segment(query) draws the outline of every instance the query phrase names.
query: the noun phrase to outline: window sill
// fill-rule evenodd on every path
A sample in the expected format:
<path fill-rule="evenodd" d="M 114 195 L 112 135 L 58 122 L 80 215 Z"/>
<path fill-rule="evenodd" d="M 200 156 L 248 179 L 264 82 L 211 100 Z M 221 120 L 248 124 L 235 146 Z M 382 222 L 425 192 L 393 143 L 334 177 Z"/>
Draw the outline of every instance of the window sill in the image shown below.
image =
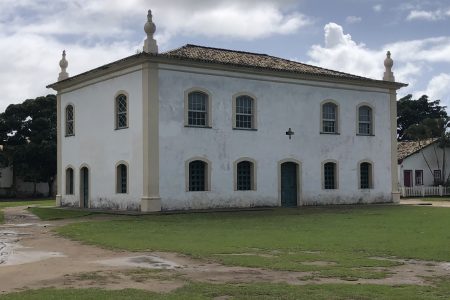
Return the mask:
<path fill-rule="evenodd" d="M 205 126 L 189 125 L 184 125 L 184 127 L 191 128 L 203 128 L 212 129 L 212 126 Z"/>
<path fill-rule="evenodd" d="M 76 134 L 73 134 L 69 135 L 65 135 L 65 137 L 74 137 L 75 135 Z"/>
<path fill-rule="evenodd" d="M 376 135 L 373 134 L 361 134 L 357 133 L 356 136 L 366 136 L 371 137 Z"/>
<path fill-rule="evenodd" d="M 126 127 L 115 128 L 114 130 L 119 130 L 126 129 L 130 128 L 128 126 Z"/>
<path fill-rule="evenodd" d="M 328 189 L 322 188 L 322 190 L 327 191 L 334 191 L 338 190 L 338 188 Z"/>
<path fill-rule="evenodd" d="M 257 129 L 255 128 L 241 128 L 233 127 L 233 130 L 249 131 L 257 131 Z"/>
<path fill-rule="evenodd" d="M 340 133 L 336 132 L 320 132 L 320 134 L 327 135 L 340 135 Z"/>
<path fill-rule="evenodd" d="M 192 191 L 188 190 L 185 192 L 192 193 L 199 193 L 210 192 L 210 190 L 198 191 Z"/>

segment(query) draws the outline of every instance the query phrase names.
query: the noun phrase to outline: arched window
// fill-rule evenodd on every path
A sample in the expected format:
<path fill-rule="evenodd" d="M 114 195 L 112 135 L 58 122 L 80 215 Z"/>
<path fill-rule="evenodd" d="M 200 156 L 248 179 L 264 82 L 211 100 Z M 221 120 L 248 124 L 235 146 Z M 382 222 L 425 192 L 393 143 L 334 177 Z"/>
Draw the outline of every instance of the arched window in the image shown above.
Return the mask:
<path fill-rule="evenodd" d="M 208 114 L 209 108 L 209 99 L 208 94 L 200 91 L 193 91 L 188 94 L 187 113 L 187 125 L 192 126 L 197 126 L 204 127 L 209 126 L 209 118 Z"/>
<path fill-rule="evenodd" d="M 325 133 L 338 133 L 338 106 L 335 104 L 331 102 L 327 102 L 322 105 L 322 132 Z"/>
<path fill-rule="evenodd" d="M 208 188 L 208 176 L 207 171 L 208 173 L 208 167 L 206 162 L 199 160 L 195 160 L 189 163 L 189 191 L 206 191 Z"/>
<path fill-rule="evenodd" d="M 74 170 L 70 167 L 66 169 L 66 178 L 65 176 L 66 182 L 66 194 L 69 195 L 73 195 L 74 193 Z"/>
<path fill-rule="evenodd" d="M 373 121 L 372 110 L 369 106 L 363 105 L 365 106 L 360 106 L 358 109 L 358 134 L 363 135 L 372 135 L 373 133 Z"/>
<path fill-rule="evenodd" d="M 249 190 L 253 190 L 255 189 L 254 178 L 254 163 L 244 160 L 246 161 L 241 161 L 237 163 L 236 170 L 236 190 L 240 190 L 242 191 Z"/>
<path fill-rule="evenodd" d="M 128 189 L 127 190 L 128 181 L 127 170 L 127 166 L 124 164 L 119 164 L 116 169 L 117 174 L 116 175 L 117 182 L 116 183 L 116 193 L 120 193 L 121 194 L 127 193 Z"/>
<path fill-rule="evenodd" d="M 255 129 L 255 100 L 251 97 L 247 95 L 244 95 L 236 97 L 235 102 L 235 128 L 242 129 Z"/>
<path fill-rule="evenodd" d="M 332 162 L 328 162 L 323 165 L 323 188 L 326 189 L 337 189 L 337 170 L 336 163 Z"/>
<path fill-rule="evenodd" d="M 123 94 L 119 94 L 116 98 L 115 100 L 116 124 L 116 129 L 120 129 L 127 128 L 128 126 L 128 101 L 127 96 Z"/>
<path fill-rule="evenodd" d="M 369 189 L 373 188 L 372 177 L 372 164 L 368 162 L 362 162 L 360 165 L 360 189 Z"/>
<path fill-rule="evenodd" d="M 68 105 L 65 110 L 65 135 L 67 136 L 71 136 L 75 135 L 74 130 L 74 109 L 72 105 Z"/>

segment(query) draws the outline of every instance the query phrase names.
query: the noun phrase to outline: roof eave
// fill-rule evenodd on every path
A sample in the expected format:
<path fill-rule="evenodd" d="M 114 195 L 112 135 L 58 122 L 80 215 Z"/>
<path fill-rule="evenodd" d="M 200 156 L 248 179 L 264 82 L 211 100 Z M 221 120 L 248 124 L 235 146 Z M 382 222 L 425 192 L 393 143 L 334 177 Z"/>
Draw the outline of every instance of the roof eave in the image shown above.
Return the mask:
<path fill-rule="evenodd" d="M 46 88 L 51 88 L 57 91 L 59 91 L 65 88 L 70 87 L 79 83 L 99 77 L 116 71 L 122 69 L 134 66 L 146 61 L 146 57 L 155 56 L 150 54 L 142 52 L 144 53 L 139 53 L 101 66 L 87 71 L 68 78 L 60 81 L 55 82 L 46 86 Z"/>
<path fill-rule="evenodd" d="M 297 79 L 321 81 L 328 82 L 332 81 L 335 82 L 374 87 L 378 87 L 398 90 L 409 85 L 404 83 L 370 79 L 371 78 L 363 79 L 353 79 L 337 76 L 318 74 L 312 74 L 305 72 L 300 72 L 271 68 L 267 68 L 251 66 L 247 66 L 229 63 L 222 63 L 200 60 L 202 59 L 194 59 L 179 57 L 170 57 L 162 55 L 158 55 L 155 59 L 162 63 L 180 62 L 181 61 L 185 63 L 185 65 L 191 65 L 193 64 L 207 66 L 216 66 L 236 68 L 232 71 L 246 70 L 252 73 L 258 72 L 260 75 L 262 70 L 263 71 L 269 72 L 271 76 L 278 74 L 289 75 L 286 77 Z"/>
<path fill-rule="evenodd" d="M 89 80 L 126 68 L 141 64 L 150 60 L 158 63 L 176 64 L 180 64 L 181 61 L 183 65 L 192 66 L 206 66 L 214 68 L 221 67 L 229 68 L 233 71 L 244 71 L 261 74 L 261 72 L 267 72 L 267 75 L 277 76 L 282 75 L 290 78 L 308 80 L 344 83 L 355 85 L 393 89 L 397 90 L 408 85 L 404 83 L 378 80 L 368 78 L 366 79 L 348 78 L 322 74 L 312 74 L 305 72 L 301 72 L 271 68 L 258 67 L 241 65 L 229 63 L 222 63 L 189 58 L 168 56 L 164 54 L 155 55 L 142 52 L 108 64 L 99 67 L 68 78 L 45 86 L 51 88 L 57 91 L 70 87 L 82 82 Z"/>

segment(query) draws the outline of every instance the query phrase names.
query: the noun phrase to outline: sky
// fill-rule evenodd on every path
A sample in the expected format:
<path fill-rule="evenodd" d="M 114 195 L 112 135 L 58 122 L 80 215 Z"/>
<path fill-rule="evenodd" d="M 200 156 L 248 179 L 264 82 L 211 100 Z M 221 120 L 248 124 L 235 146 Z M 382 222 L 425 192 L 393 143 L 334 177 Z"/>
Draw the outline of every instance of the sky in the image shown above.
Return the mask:
<path fill-rule="evenodd" d="M 217 0 L 6 0 L 0 0 L 0 111 L 4 111 L 7 105 L 55 92 L 44 87 L 57 80 L 62 50 L 67 50 L 68 73 L 72 76 L 141 51 L 145 37 L 143 29 L 148 9 L 152 10 L 157 29 L 155 37 L 162 52 L 177 48 L 186 43 L 267 54 L 376 79 L 382 79 L 384 68 L 383 62 L 387 50 L 391 51 L 394 62 L 393 71 L 397 81 L 408 83 L 408 87 L 398 91 L 399 98 L 411 93 L 417 98 L 426 93 L 432 101 L 439 99 L 450 108 L 450 0 Z"/>

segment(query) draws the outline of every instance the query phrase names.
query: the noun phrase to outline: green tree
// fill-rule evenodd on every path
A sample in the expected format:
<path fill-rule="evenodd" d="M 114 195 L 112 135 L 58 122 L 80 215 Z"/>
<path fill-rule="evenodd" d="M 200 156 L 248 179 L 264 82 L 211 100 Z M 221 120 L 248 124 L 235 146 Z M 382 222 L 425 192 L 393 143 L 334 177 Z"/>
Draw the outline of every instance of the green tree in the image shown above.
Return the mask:
<path fill-rule="evenodd" d="M 397 132 L 398 140 L 402 141 L 415 139 L 407 134 L 407 129 L 413 125 L 418 125 L 422 123 L 425 119 L 439 119 L 447 117 L 446 107 L 440 105 L 440 100 L 429 101 L 427 94 L 422 96 L 416 100 L 412 99 L 412 95 L 408 95 L 398 100 L 397 105 Z"/>
<path fill-rule="evenodd" d="M 20 104 L 13 104 L 8 106 L 4 112 L 0 114 L 0 138 L 3 148 L 0 154 L 0 163 L 3 167 L 10 166 L 13 170 L 13 179 L 12 194 L 16 193 L 16 180 L 18 176 L 24 179 L 35 183 L 35 192 L 37 182 L 47 182 L 49 186 L 49 197 L 53 194 L 53 185 L 56 175 L 56 95 L 47 95 L 47 96 L 27 100 Z"/>

